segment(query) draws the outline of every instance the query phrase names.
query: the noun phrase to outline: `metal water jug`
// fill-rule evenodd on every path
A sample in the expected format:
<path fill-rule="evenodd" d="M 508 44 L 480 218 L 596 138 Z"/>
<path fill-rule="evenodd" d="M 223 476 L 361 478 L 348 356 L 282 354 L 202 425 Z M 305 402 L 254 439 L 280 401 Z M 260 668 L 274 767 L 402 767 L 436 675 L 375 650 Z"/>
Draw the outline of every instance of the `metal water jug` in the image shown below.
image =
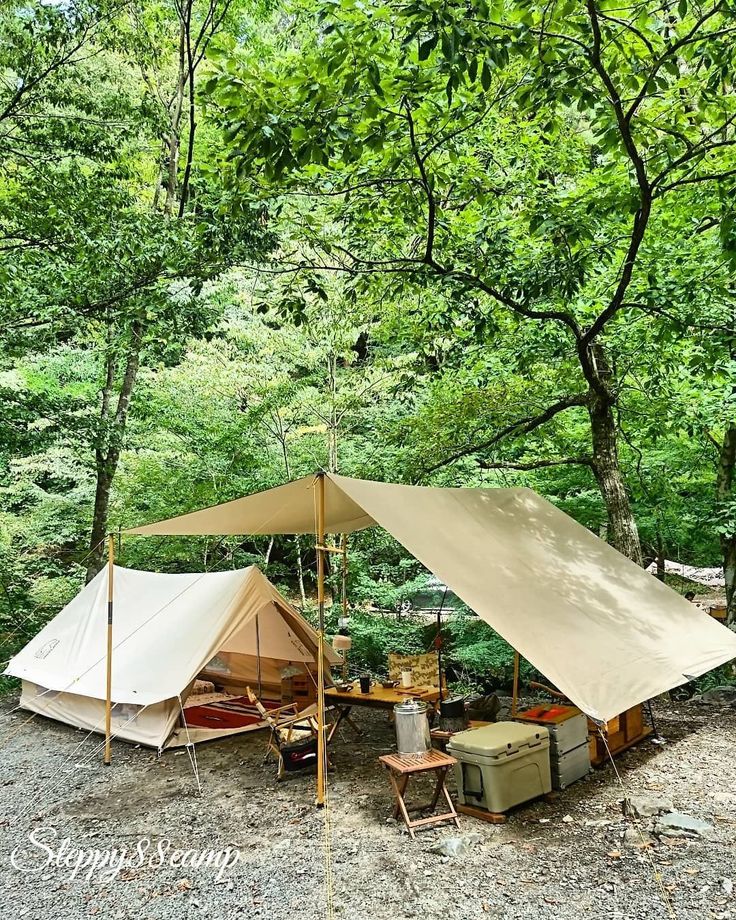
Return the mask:
<path fill-rule="evenodd" d="M 411 699 L 395 704 L 394 710 L 398 754 L 422 754 L 428 751 L 431 746 L 430 732 L 427 716 L 427 705 L 423 702 L 415 699 Z"/>

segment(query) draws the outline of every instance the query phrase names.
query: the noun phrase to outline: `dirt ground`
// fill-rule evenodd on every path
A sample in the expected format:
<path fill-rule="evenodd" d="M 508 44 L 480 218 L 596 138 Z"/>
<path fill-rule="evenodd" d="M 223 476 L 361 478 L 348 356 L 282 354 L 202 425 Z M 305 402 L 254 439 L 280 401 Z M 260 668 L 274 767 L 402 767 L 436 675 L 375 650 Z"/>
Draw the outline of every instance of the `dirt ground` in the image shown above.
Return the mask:
<path fill-rule="evenodd" d="M 277 784 L 273 765 L 262 765 L 265 734 L 259 732 L 199 747 L 197 758 L 201 795 L 187 753 L 166 753 L 160 758 L 150 751 L 115 742 L 112 767 L 102 768 L 98 737 L 83 740 L 83 733 L 38 717 L 22 726 L 29 714 L 12 711 L 13 699 L 0 702 L 0 906 L 5 916 L 44 920 L 87 918 L 226 918 L 382 920 L 500 918 L 735 918 L 736 711 L 689 703 L 656 707 L 659 727 L 667 742 L 663 747 L 647 741 L 616 760 L 628 794 L 666 795 L 680 811 L 709 822 L 714 828 L 705 838 L 660 840 L 636 833 L 621 811 L 622 788 L 610 766 L 591 774 L 548 803 L 540 801 L 514 811 L 503 827 L 461 817 L 461 829 L 427 830 L 412 842 L 392 819 L 390 789 L 376 758 L 393 747 L 393 730 L 382 713 L 356 712 L 364 734 L 356 739 L 348 725 L 332 750 L 335 768 L 327 811 L 313 808 L 313 776 L 297 775 Z M 135 850 L 142 840 L 149 843 L 139 866 L 133 858 L 112 879 L 100 872 L 70 878 L 77 851 Z M 229 847 L 239 850 L 238 862 L 226 868 L 170 864 L 171 849 L 217 851 Z M 326 900 L 324 818 L 331 824 L 332 910 Z M 435 852 L 440 839 L 466 837 L 466 851 L 447 858 Z M 150 855 L 165 852 L 162 866 Z"/>

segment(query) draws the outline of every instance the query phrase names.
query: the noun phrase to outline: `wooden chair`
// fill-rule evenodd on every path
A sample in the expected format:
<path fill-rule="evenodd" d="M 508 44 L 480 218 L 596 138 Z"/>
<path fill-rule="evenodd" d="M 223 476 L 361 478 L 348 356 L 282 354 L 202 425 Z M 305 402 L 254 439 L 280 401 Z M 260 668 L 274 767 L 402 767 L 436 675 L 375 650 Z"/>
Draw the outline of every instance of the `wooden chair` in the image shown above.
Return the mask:
<path fill-rule="evenodd" d="M 314 714 L 307 714 L 299 711 L 297 703 L 289 703 L 273 709 L 267 709 L 254 693 L 248 685 L 245 690 L 249 700 L 256 708 L 270 730 L 266 748 L 264 764 L 272 753 L 278 761 L 277 779 L 281 780 L 285 773 L 308 767 L 316 764 L 316 744 L 312 753 L 312 744 L 299 744 L 303 742 L 316 741 L 318 728 Z M 285 763 L 285 754 L 290 762 Z"/>

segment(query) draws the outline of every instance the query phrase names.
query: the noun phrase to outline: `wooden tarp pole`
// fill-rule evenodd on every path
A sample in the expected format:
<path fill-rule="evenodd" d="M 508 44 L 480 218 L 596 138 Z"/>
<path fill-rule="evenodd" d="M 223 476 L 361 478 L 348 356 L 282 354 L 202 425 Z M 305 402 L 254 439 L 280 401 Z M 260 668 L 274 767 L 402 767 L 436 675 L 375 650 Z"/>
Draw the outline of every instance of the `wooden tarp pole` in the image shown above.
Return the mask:
<path fill-rule="evenodd" d="M 105 714 L 105 735 L 104 764 L 108 767 L 111 763 L 111 718 L 112 702 L 111 698 L 112 682 L 113 621 L 113 587 L 114 565 L 114 534 L 108 534 L 108 592 L 107 615 L 107 641 L 106 664 L 106 691 Z"/>
<path fill-rule="evenodd" d="M 342 616 L 344 623 L 348 618 L 348 605 L 347 582 L 348 567 L 347 556 L 347 544 L 348 539 L 347 534 L 343 534 L 341 539 L 342 557 L 341 575 L 342 587 Z M 347 682 L 348 674 L 348 657 L 349 653 L 348 649 L 344 649 L 343 653 L 342 676 L 343 680 Z"/>
<path fill-rule="evenodd" d="M 259 699 L 262 697 L 262 669 L 260 649 L 259 617 L 257 613 L 255 619 L 256 642 L 257 670 L 258 695 Z"/>
<path fill-rule="evenodd" d="M 511 710 L 511 717 L 514 718 L 516 716 L 518 708 L 519 681 L 520 661 L 520 657 L 518 651 L 514 651 L 514 665 L 513 686 Z"/>
<path fill-rule="evenodd" d="M 442 636 L 441 632 L 442 626 L 441 613 L 442 609 L 441 605 L 437 612 L 437 632 L 436 643 L 438 670 L 439 698 L 441 704 L 443 700 L 442 659 Z"/>
<path fill-rule="evenodd" d="M 318 625 L 317 699 L 318 748 L 316 804 L 320 807 L 325 804 L 326 790 L 325 698 L 324 691 L 324 642 L 325 608 L 325 492 L 324 473 L 318 473 L 316 477 L 317 545 L 317 576 L 319 620 Z"/>

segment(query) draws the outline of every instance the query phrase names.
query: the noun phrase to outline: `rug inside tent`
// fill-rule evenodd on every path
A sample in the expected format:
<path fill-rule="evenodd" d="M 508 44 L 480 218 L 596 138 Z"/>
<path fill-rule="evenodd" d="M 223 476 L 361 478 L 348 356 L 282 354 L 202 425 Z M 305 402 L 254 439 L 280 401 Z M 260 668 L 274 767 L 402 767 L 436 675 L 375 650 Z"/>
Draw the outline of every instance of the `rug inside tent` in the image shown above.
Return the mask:
<path fill-rule="evenodd" d="M 225 729 L 231 729 L 242 728 L 263 722 L 262 716 L 246 696 L 242 696 L 185 707 L 186 724 L 191 727 Z M 265 709 L 275 709 L 281 705 L 278 701 L 262 700 Z"/>

